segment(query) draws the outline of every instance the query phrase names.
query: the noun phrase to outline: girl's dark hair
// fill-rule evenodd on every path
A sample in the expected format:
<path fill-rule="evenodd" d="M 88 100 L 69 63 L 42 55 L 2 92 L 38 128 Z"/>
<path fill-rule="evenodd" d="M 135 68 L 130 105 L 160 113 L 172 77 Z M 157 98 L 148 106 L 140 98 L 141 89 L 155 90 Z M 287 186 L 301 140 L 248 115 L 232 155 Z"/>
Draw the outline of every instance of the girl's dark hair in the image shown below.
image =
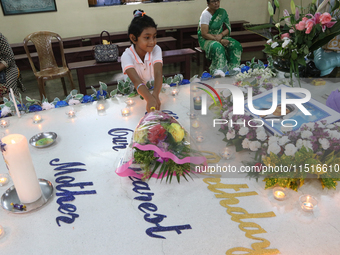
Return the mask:
<path fill-rule="evenodd" d="M 136 38 L 137 41 L 138 39 L 138 38 L 141 34 L 145 28 L 152 27 L 153 27 L 157 29 L 157 26 L 152 18 L 145 14 L 143 10 L 138 9 L 133 11 L 134 17 L 129 26 L 128 31 L 128 35 L 133 34 Z M 133 43 L 131 40 L 130 41 Z"/>

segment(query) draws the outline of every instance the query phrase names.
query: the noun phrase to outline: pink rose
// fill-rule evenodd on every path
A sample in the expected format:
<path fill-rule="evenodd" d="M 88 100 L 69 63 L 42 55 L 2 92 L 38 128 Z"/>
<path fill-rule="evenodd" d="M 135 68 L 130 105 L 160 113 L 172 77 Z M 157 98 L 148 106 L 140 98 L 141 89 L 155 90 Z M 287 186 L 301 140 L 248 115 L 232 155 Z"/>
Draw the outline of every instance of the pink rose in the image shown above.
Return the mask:
<path fill-rule="evenodd" d="M 285 33 L 281 35 L 281 40 L 283 40 L 283 38 L 290 38 L 290 37 L 289 33 Z"/>
<path fill-rule="evenodd" d="M 322 25 L 324 25 L 330 22 L 332 18 L 330 14 L 326 12 L 322 14 L 321 14 L 319 18 L 320 21 Z"/>
<path fill-rule="evenodd" d="M 295 25 L 295 28 L 300 31 L 303 31 L 305 28 L 306 22 L 304 21 L 300 21 L 299 23 Z"/>
<path fill-rule="evenodd" d="M 308 34 L 310 33 L 314 25 L 313 21 L 310 20 L 309 22 L 306 22 L 306 29 L 305 33 Z"/>

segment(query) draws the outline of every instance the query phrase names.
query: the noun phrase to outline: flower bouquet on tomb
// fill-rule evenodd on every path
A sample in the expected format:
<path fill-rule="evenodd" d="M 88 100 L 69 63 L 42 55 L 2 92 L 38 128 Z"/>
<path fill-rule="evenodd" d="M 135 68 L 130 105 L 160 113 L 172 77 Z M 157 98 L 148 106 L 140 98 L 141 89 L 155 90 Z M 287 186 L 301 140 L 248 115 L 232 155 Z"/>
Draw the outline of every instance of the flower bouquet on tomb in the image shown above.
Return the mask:
<path fill-rule="evenodd" d="M 193 144 L 190 144 L 189 134 L 185 130 L 174 118 L 167 114 L 160 111 L 153 111 L 148 113 L 141 119 L 134 132 L 133 139 L 128 148 L 116 171 L 119 176 L 132 176 L 143 179 L 158 178 L 162 179 L 166 178 L 166 182 L 171 182 L 174 176 L 179 183 L 181 177 L 187 179 L 192 173 L 196 173 L 195 168 L 197 166 L 206 165 L 206 158 L 201 155 L 201 153 L 193 148 Z"/>
<path fill-rule="evenodd" d="M 316 0 L 314 0 L 306 7 L 295 5 L 294 1 L 291 0 L 291 13 L 287 10 L 283 10 L 283 17 L 276 20 L 272 3 L 268 2 L 268 10 L 271 17 L 272 23 L 251 27 L 248 29 L 258 31 L 262 29 L 267 29 L 271 32 L 265 34 L 268 40 L 263 51 L 273 58 L 275 67 L 279 70 L 289 72 L 291 81 L 293 73 L 299 79 L 299 68 L 303 69 L 310 60 L 314 51 L 326 44 L 336 36 L 340 34 L 340 23 L 336 17 L 329 14 L 336 12 L 339 8 L 339 0 L 335 0 L 335 5 L 331 7 L 330 13 L 326 12 L 321 13 L 321 11 L 330 0 L 326 0 L 319 6 L 316 5 Z M 274 0 L 274 5 L 280 16 L 280 6 L 278 0 Z"/>
<path fill-rule="evenodd" d="M 266 188 L 272 187 L 276 185 L 296 190 L 303 185 L 307 178 L 316 178 L 321 181 L 322 188 L 336 188 L 338 180 L 340 182 L 340 122 L 329 124 L 325 121 L 305 123 L 299 130 L 286 132 L 281 136 L 272 136 L 266 141 L 263 154 L 261 160 L 256 163 L 258 167 L 258 171 L 247 174 L 251 177 L 257 178 L 261 176 L 265 176 Z"/>

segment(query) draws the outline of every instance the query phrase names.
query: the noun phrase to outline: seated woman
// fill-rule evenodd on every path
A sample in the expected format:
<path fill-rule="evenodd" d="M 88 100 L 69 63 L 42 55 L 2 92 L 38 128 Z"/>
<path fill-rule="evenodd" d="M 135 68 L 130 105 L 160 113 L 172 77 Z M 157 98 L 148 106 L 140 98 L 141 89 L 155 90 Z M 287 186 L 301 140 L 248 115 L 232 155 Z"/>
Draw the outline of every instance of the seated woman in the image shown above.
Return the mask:
<path fill-rule="evenodd" d="M 17 87 L 19 76 L 19 71 L 16 65 L 14 57 L 14 54 L 6 38 L 0 33 L 0 94 L 0 102 L 1 100 L 3 95 L 9 92 L 9 89 L 12 88 L 15 94 L 15 95 L 19 95 L 18 87 Z M 21 89 L 24 90 L 23 86 Z"/>
<path fill-rule="evenodd" d="M 210 68 L 210 73 L 214 75 L 219 75 L 224 76 L 224 72 L 239 66 L 242 52 L 242 47 L 240 43 L 234 39 L 230 37 L 231 28 L 227 12 L 222 8 L 220 8 L 220 0 L 207 0 L 208 7 L 202 12 L 199 23 L 198 32 L 198 41 L 200 46 L 206 53 L 206 57 L 212 61 Z M 223 24 L 226 24 L 227 29 L 223 30 Z"/>

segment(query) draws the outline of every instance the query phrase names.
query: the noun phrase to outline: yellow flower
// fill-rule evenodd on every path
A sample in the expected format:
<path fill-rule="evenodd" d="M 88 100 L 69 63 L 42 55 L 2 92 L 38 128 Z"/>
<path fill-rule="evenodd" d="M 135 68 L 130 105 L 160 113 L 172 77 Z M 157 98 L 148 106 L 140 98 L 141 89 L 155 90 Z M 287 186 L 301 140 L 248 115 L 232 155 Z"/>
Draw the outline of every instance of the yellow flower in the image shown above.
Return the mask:
<path fill-rule="evenodd" d="M 147 136 L 147 130 L 144 126 L 143 128 L 138 128 L 140 129 L 135 130 L 134 135 L 134 141 L 140 144 L 141 144 L 145 143 Z"/>
<path fill-rule="evenodd" d="M 184 130 L 180 125 L 176 123 L 172 123 L 170 126 L 169 131 L 176 142 L 181 142 L 184 137 Z"/>

